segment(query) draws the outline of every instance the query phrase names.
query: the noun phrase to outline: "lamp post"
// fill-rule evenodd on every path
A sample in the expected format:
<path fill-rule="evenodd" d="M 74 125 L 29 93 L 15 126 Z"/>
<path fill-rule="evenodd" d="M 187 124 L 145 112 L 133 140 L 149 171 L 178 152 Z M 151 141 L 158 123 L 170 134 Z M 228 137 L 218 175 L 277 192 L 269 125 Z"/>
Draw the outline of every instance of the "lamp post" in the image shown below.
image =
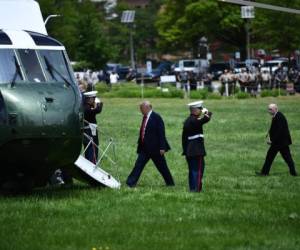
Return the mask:
<path fill-rule="evenodd" d="M 53 15 L 49 15 L 44 22 L 45 27 L 47 23 L 51 18 L 59 17 L 62 15 L 59 14 L 51 14 Z"/>
<path fill-rule="evenodd" d="M 242 6 L 241 9 L 241 17 L 244 19 L 246 19 L 245 29 L 246 31 L 246 46 L 247 58 L 249 61 L 250 57 L 250 19 L 253 19 L 255 17 L 254 14 L 254 7 L 252 6 Z"/>
<path fill-rule="evenodd" d="M 135 11 L 129 10 L 127 10 L 122 12 L 121 23 L 124 23 L 129 25 L 130 29 L 130 53 L 131 65 L 132 69 L 135 69 L 134 50 L 133 41 L 133 30 L 134 24 L 133 26 L 135 15 Z"/>
<path fill-rule="evenodd" d="M 200 38 L 198 42 L 199 50 L 198 57 L 201 58 L 205 58 L 206 60 L 207 56 L 208 50 L 207 38 L 203 36 L 203 37 Z"/>

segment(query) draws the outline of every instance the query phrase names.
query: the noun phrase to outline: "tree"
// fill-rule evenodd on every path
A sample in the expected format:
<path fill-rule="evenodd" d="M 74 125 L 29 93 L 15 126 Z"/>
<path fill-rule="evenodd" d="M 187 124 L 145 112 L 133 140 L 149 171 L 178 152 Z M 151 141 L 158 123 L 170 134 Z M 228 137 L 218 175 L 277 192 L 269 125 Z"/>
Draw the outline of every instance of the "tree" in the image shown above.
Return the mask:
<path fill-rule="evenodd" d="M 156 24 L 160 37 L 160 45 L 163 49 L 176 51 L 179 48 L 190 49 L 196 52 L 197 41 L 203 36 L 208 37 L 209 41 L 220 41 L 226 46 L 230 46 L 234 49 L 242 52 L 243 57 L 245 57 L 246 39 L 245 21 L 240 16 L 240 6 L 213 0 L 189 0 L 182 1 L 166 0 Z M 299 47 L 299 32 L 296 28 L 300 24 L 298 16 L 284 13 L 256 9 L 256 14 L 255 19 L 251 21 L 252 31 L 253 29 L 252 42 L 262 48 L 278 48 L 284 51 L 290 51 Z M 284 6 L 281 0 L 266 0 L 265 3 L 280 5 L 284 7 L 300 8 L 300 0 L 284 2 Z"/>
<path fill-rule="evenodd" d="M 300 15 L 286 13 L 282 12 L 267 10 L 260 9 L 256 9 L 256 14 L 252 27 L 253 37 L 255 44 L 253 44 L 257 47 L 263 48 L 268 50 L 279 49 L 282 54 L 288 56 L 295 50 L 300 48 L 300 31 L 298 28 L 300 25 Z M 282 1 L 276 0 L 269 0 L 264 2 L 266 3 L 290 8 L 300 9 L 300 0 L 288 1 L 282 4 Z"/>
<path fill-rule="evenodd" d="M 103 11 L 98 11 L 95 4 L 88 0 L 83 0 L 80 2 L 77 0 L 62 1 L 52 0 L 43 0 L 39 1 L 44 18 L 50 14 L 59 14 L 62 16 L 50 22 L 47 26 L 48 33 L 63 43 L 66 47 L 71 60 L 82 61 L 89 63 L 90 67 L 96 69 L 102 68 L 111 56 L 111 46 L 108 42 L 105 26 L 105 20 L 103 16 Z"/>

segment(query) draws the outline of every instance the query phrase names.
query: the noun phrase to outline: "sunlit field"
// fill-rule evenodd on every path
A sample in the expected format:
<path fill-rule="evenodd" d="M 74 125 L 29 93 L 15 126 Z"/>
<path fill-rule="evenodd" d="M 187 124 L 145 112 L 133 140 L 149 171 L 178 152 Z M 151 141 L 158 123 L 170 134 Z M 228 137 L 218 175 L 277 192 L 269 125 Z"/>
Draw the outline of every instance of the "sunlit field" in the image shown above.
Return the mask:
<path fill-rule="evenodd" d="M 51 187 L 35 190 L 30 195 L 18 196 L 0 196 L 0 249 L 41 250 L 41 249 L 66 250 L 70 249 L 95 250 L 136 249 L 134 250 L 196 249 L 300 249 L 300 177 L 289 176 L 288 169 L 279 154 L 276 159 L 268 177 L 257 177 L 254 172 L 261 169 L 268 146 L 264 141 L 271 120 L 267 110 L 267 103 L 276 102 L 288 119 L 293 141 L 291 149 L 299 173 L 300 167 L 300 96 L 292 97 L 215 100 L 205 100 L 205 105 L 213 114 L 212 120 L 204 126 L 205 141 L 207 153 L 204 180 L 204 188 L 202 193 L 188 193 L 187 165 L 181 153 L 181 133 L 183 121 L 188 116 L 187 99 L 151 99 L 155 111 L 159 112 L 165 121 L 166 133 L 172 150 L 166 154 L 168 164 L 176 183 L 176 187 L 165 187 L 163 180 L 151 162 L 147 165 L 136 188 L 132 189 L 126 187 L 125 181 L 136 159 L 136 145 L 141 119 L 138 107 L 140 99 L 103 99 L 104 105 L 103 111 L 98 117 L 101 133 L 100 141 L 103 148 L 107 144 L 110 137 L 114 138 L 118 171 L 122 185 L 120 190 L 92 188 L 81 182 L 75 182 L 74 186 L 67 188 Z M 116 177 L 116 170 L 109 166 L 109 171 Z M 113 151 L 109 149 L 109 155 L 113 158 Z"/>

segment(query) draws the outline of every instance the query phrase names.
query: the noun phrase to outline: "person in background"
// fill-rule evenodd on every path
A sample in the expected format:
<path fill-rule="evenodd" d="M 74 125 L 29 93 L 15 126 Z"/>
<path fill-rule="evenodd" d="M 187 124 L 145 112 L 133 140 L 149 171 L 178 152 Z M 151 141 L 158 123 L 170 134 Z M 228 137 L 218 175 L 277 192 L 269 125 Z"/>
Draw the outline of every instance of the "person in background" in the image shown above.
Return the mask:
<path fill-rule="evenodd" d="M 268 151 L 266 157 L 263 167 L 260 172 L 256 172 L 256 174 L 261 176 L 265 176 L 269 175 L 270 169 L 274 159 L 279 151 L 289 168 L 289 171 L 292 176 L 297 176 L 297 173 L 295 169 L 295 165 L 290 152 L 289 146 L 292 142 L 289 129 L 287 120 L 282 113 L 278 111 L 278 106 L 275 104 L 269 104 L 268 109 L 269 114 L 272 116 L 272 121 L 271 126 L 268 132 L 268 139 L 267 143 L 271 146 Z"/>
<path fill-rule="evenodd" d="M 149 101 L 145 101 L 140 104 L 140 111 L 143 116 L 139 134 L 137 151 L 138 157 L 135 163 L 135 165 L 128 177 L 126 183 L 130 187 L 135 187 L 144 168 L 148 161 L 151 159 L 162 176 L 167 186 L 175 186 L 173 178 L 170 172 L 165 158 L 165 154 L 170 148 L 170 147 L 165 136 L 165 129 L 163 120 L 160 115 L 152 110 L 152 106 Z"/>
<path fill-rule="evenodd" d="M 205 165 L 204 158 L 206 155 L 204 144 L 203 125 L 211 120 L 212 113 L 203 107 L 203 101 L 196 101 L 198 102 L 189 103 L 190 115 L 185 121 L 183 126 L 182 137 L 182 142 L 183 154 L 186 158 L 188 164 L 189 172 L 188 180 L 189 178 L 189 188 L 191 192 L 201 192 L 202 188 L 202 180 L 204 172 Z M 201 117 L 202 112 L 203 112 L 203 116 Z"/>
<path fill-rule="evenodd" d="M 119 76 L 116 72 L 112 71 L 112 73 L 110 75 L 110 83 L 113 84 L 117 84 L 119 79 Z"/>

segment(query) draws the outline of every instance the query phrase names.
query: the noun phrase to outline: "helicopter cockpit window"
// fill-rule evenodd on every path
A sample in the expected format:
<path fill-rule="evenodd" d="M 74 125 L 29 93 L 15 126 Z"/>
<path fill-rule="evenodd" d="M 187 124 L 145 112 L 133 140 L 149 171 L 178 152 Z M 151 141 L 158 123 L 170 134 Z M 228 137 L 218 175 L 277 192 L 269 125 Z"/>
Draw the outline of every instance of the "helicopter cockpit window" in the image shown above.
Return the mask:
<path fill-rule="evenodd" d="M 20 57 L 26 73 L 28 80 L 32 82 L 45 82 L 45 78 L 40 64 L 35 50 L 23 49 L 24 50 L 20 50 L 22 49 L 18 50 Z"/>
<path fill-rule="evenodd" d="M 40 55 L 45 66 L 47 77 L 50 81 L 63 82 L 72 82 L 63 52 L 64 51 L 56 50 L 40 50 Z"/>
<path fill-rule="evenodd" d="M 0 49 L 0 84 L 3 83 L 10 83 L 13 81 L 18 81 L 23 80 L 21 73 L 19 69 L 19 65 L 16 58 L 13 50 L 11 49 Z"/>

